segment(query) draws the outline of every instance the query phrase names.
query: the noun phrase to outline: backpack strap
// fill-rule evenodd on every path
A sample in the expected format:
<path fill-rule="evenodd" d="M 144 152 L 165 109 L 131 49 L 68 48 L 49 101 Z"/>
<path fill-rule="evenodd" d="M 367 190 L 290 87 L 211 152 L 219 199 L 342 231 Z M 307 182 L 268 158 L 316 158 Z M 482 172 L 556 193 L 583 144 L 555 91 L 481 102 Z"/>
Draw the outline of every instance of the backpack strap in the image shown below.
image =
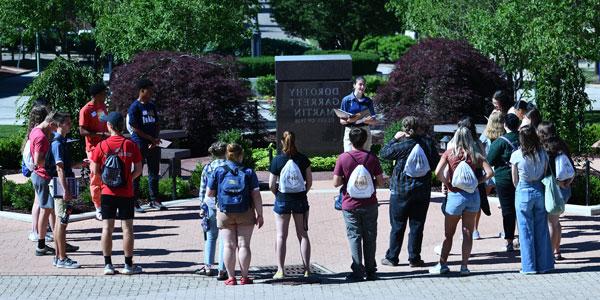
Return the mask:
<path fill-rule="evenodd" d="M 371 155 L 371 152 L 367 152 L 367 156 L 365 158 L 363 163 L 362 164 L 365 165 L 366 165 L 366 164 L 368 160 Z M 347 153 L 357 164 L 361 164 L 361 163 L 359 163 L 355 157 L 348 152 Z"/>
<path fill-rule="evenodd" d="M 509 139 L 504 136 L 499 137 L 510 145 L 513 151 L 513 152 L 517 150 L 517 149 L 514 145 Z"/>

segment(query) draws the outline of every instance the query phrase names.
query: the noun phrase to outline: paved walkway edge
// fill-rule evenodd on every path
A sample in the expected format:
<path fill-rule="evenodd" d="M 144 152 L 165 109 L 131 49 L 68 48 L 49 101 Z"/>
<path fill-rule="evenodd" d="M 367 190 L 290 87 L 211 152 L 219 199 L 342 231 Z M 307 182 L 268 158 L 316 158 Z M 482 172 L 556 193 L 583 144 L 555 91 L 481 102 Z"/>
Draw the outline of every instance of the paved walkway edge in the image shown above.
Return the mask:
<path fill-rule="evenodd" d="M 591 216 L 600 215 L 600 205 L 586 206 L 567 204 L 565 208 L 565 213 L 583 216 Z M 31 215 L 27 214 L 3 211 L 0 211 L 0 218 L 20 221 L 25 222 L 31 222 Z M 95 216 L 95 212 L 88 212 L 86 213 L 78 214 L 70 216 L 70 222 L 76 222 L 84 220 L 93 219 Z M 192 201 L 198 201 L 198 198 L 189 198 L 163 202 L 164 206 L 169 207 Z M 310 190 L 309 194 L 335 193 L 340 189 L 319 189 L 317 190 Z M 440 192 L 431 192 L 431 198 L 439 198 L 444 197 L 444 194 Z M 488 201 L 492 204 L 499 205 L 499 201 L 497 197 L 488 197 Z M 385 192 L 390 191 L 387 189 L 377 189 L 377 192 Z M 261 195 L 270 194 L 270 191 L 261 191 Z M 149 205 L 143 205 L 142 208 L 149 209 Z"/>

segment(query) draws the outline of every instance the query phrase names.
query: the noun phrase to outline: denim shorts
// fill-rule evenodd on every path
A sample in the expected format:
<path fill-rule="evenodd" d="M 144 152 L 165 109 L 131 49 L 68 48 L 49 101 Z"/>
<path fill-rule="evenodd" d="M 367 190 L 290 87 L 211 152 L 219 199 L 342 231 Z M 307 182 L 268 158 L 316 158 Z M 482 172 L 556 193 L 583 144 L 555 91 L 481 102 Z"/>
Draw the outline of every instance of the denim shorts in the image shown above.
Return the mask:
<path fill-rule="evenodd" d="M 454 192 L 448 192 L 447 200 L 446 201 L 445 212 L 450 215 L 456 216 L 460 216 L 464 212 L 470 212 L 477 213 L 480 209 L 480 196 L 478 190 L 474 191 L 476 192 L 470 193 L 464 191 Z"/>
<path fill-rule="evenodd" d="M 303 214 L 309 210 L 308 200 L 301 200 L 283 201 L 275 200 L 273 211 L 279 215 L 284 214 Z"/>

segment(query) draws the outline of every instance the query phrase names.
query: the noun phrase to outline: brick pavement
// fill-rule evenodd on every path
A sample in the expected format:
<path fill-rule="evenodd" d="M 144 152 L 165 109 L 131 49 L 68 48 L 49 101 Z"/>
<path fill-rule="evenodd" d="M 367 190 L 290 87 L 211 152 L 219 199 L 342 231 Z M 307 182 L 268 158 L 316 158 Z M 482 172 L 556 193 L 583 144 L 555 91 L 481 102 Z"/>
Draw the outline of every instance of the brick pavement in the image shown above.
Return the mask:
<path fill-rule="evenodd" d="M 332 198 L 335 192 L 328 187 L 329 182 L 316 182 L 314 186 L 324 190 L 311 191 L 309 199 L 311 205 L 309 229 L 312 245 L 312 261 L 330 270 L 335 274 L 323 276 L 321 285 L 284 286 L 280 284 L 260 284 L 250 287 L 227 288 L 213 280 L 190 275 L 202 259 L 202 236 L 199 230 L 196 202 L 187 202 L 164 212 L 151 211 L 137 216 L 135 223 L 136 240 L 134 261 L 144 267 L 145 275 L 128 278 L 121 276 L 108 277 L 100 276 L 103 263 L 100 250 L 100 223 L 93 219 L 70 224 L 68 240 L 82 249 L 70 256 L 84 266 L 79 270 L 56 269 L 50 265 L 50 257 L 37 257 L 33 255 L 35 244 L 26 239 L 30 224 L 0 218 L 0 245 L 6 245 L 0 255 L 0 298 L 57 298 L 66 293 L 72 296 L 90 297 L 127 295 L 136 298 L 151 296 L 158 298 L 205 298 L 217 296 L 228 296 L 260 299 L 272 294 L 293 298 L 349 298 L 359 294 L 387 298 L 395 297 L 410 298 L 425 298 L 482 296 L 541 298 L 559 293 L 560 298 L 582 298 L 600 294 L 597 283 L 600 278 L 600 249 L 598 217 L 584 217 L 569 215 L 563 217 L 563 254 L 567 259 L 559 263 L 555 274 L 524 276 L 517 273 L 519 266 L 518 257 L 500 251 L 502 241 L 495 236 L 502 229 L 500 211 L 493 205 L 492 217 L 482 216 L 480 228 L 483 240 L 475 241 L 470 267 L 474 274 L 470 278 L 428 276 L 426 268 L 414 269 L 408 267 L 405 245 L 400 256 L 401 265 L 397 267 L 378 266 L 382 281 L 347 285 L 341 281 L 351 262 L 341 214 L 332 208 Z M 275 230 L 272 211 L 273 196 L 263 192 L 265 207 L 265 226 L 255 232 L 252 242 L 252 266 L 271 266 L 275 264 Z M 443 217 L 440 211 L 440 199 L 434 199 L 430 207 L 425 228 L 422 257 L 430 266 L 437 258 L 432 250 L 442 239 Z M 389 192 L 380 192 L 381 203 L 378 223 L 377 258 L 381 259 L 386 251 L 389 233 L 388 206 Z M 289 234 L 287 264 L 299 264 L 301 261 L 295 236 Z M 120 267 L 123 262 L 119 232 L 115 236 L 113 262 Z M 460 237 L 456 236 L 450 262 L 452 271 L 458 270 Z"/>

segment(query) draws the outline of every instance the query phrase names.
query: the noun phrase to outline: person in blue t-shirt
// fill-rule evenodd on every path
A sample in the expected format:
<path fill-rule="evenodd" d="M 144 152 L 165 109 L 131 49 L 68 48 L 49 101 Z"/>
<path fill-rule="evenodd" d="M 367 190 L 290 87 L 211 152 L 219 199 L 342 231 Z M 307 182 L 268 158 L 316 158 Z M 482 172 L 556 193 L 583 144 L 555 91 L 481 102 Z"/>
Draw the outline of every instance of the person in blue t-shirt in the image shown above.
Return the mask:
<path fill-rule="evenodd" d="M 344 140 L 344 152 L 351 151 L 352 147 L 349 137 L 349 133 L 352 128 L 361 127 L 365 129 L 367 133 L 367 140 L 364 145 L 363 149 L 369 152 L 372 144 L 372 137 L 369 129 L 369 125 L 374 125 L 378 122 L 375 117 L 375 112 L 372 99 L 364 95 L 366 88 L 366 80 L 361 75 L 355 78 L 353 86 L 354 89 L 352 93 L 344 97 L 342 100 L 340 109 L 349 113 L 354 114 L 354 116 L 350 118 L 340 118 L 340 123 L 345 127 Z M 366 110 L 371 114 L 368 116 L 360 113 Z"/>
<path fill-rule="evenodd" d="M 137 82 L 138 98 L 129 106 L 127 117 L 127 128 L 131 134 L 131 138 L 138 146 L 141 152 L 143 158 L 142 162 L 148 165 L 148 171 L 149 201 L 150 207 L 164 210 L 168 209 L 158 200 L 158 186 L 161 149 L 157 147 L 160 142 L 158 137 L 159 131 L 159 123 L 158 114 L 155 106 L 150 100 L 153 93 L 153 82 L 147 79 L 141 79 Z M 136 212 L 144 213 L 139 204 L 140 187 L 139 182 L 139 176 L 134 182 L 134 190 L 136 194 Z"/>

